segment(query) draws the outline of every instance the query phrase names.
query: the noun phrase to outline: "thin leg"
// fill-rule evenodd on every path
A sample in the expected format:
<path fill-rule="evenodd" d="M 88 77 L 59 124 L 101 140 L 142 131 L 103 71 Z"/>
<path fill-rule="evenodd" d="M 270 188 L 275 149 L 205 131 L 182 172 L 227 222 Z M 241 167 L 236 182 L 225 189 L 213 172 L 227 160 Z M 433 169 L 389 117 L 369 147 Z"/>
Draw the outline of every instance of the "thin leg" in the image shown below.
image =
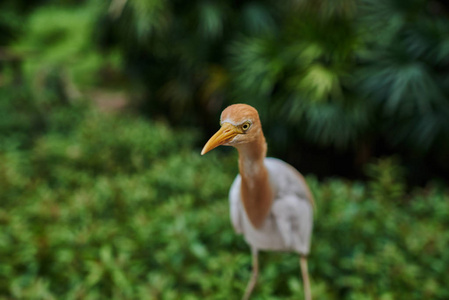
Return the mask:
<path fill-rule="evenodd" d="M 300 259 L 300 264 L 303 281 L 304 291 L 304 299 L 307 300 L 312 300 L 310 284 L 308 271 L 307 258 L 306 256 L 301 256 Z"/>
<path fill-rule="evenodd" d="M 246 288 L 245 294 L 244 295 L 242 299 L 244 300 L 248 300 L 256 284 L 258 275 L 259 268 L 258 265 L 258 250 L 254 248 L 251 248 L 252 256 L 252 263 L 253 267 L 252 274 L 251 278 Z"/>

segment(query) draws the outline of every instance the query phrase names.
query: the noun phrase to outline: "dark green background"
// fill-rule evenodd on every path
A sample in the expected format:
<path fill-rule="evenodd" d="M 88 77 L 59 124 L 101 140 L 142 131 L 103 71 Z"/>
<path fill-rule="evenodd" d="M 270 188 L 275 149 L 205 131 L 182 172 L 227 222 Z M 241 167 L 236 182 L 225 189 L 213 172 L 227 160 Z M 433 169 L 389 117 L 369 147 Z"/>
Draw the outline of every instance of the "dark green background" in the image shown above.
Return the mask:
<path fill-rule="evenodd" d="M 209 136 L 217 130 L 220 111 L 231 103 L 246 102 L 259 110 L 269 145 L 269 154 L 289 162 L 305 174 L 317 201 L 313 244 L 309 263 L 315 299 L 448 299 L 449 202 L 447 185 L 449 169 L 449 30 L 448 7 L 445 1 L 355 0 L 323 1 L 174 1 L 148 0 L 34 1 L 16 0 L 0 2 L 0 299 L 235 299 L 241 297 L 250 274 L 250 251 L 241 237 L 234 234 L 228 219 L 227 191 L 237 171 L 237 152 L 223 147 L 202 157 L 198 154 Z M 297 255 L 282 253 L 262 253 L 261 274 L 253 299 L 296 299 L 303 294 Z"/>

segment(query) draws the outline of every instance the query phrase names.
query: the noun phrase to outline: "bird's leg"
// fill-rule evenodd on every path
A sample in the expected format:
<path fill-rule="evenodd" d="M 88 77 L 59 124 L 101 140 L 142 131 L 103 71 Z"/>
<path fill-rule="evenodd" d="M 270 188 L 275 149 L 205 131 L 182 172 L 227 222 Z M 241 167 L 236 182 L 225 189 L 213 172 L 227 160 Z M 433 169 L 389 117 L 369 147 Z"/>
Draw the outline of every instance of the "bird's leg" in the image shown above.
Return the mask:
<path fill-rule="evenodd" d="M 258 250 L 252 246 L 251 250 L 252 254 L 252 266 L 253 266 L 251 278 L 246 288 L 245 293 L 242 299 L 243 300 L 248 300 L 254 288 L 257 281 L 258 273 L 259 269 L 258 264 Z"/>
<path fill-rule="evenodd" d="M 306 256 L 301 255 L 300 258 L 300 264 L 303 281 L 304 295 L 304 299 L 307 300 L 312 300 L 310 284 L 308 271 L 307 258 Z"/>

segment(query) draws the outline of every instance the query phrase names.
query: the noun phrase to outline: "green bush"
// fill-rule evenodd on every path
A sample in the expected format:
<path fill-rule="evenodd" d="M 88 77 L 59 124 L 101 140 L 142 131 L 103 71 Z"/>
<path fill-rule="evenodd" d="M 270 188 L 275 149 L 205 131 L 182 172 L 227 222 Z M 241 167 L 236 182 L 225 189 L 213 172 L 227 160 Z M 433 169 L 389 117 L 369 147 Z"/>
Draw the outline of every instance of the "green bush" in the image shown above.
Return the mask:
<path fill-rule="evenodd" d="M 45 117 L 47 126 L 31 137 L 27 147 L 1 148 L 0 153 L 0 189 L 2 197 L 0 207 L 0 299 L 234 299 L 241 296 L 251 272 L 251 260 L 248 247 L 240 236 L 235 235 L 229 222 L 227 192 L 237 171 L 236 152 L 215 151 L 202 158 L 193 144 L 197 135 L 193 130 L 175 131 L 166 125 L 133 116 L 99 114 L 92 110 L 61 108 L 49 112 Z M 402 176 L 393 160 L 382 160 L 368 168 L 370 178 L 368 184 L 331 179 L 321 183 L 312 177 L 307 178 L 316 197 L 315 227 L 310 264 L 313 291 L 316 299 L 447 299 L 449 294 L 447 287 L 449 259 L 446 249 L 449 242 L 449 235 L 446 229 L 449 224 L 449 200 L 445 190 L 433 186 L 407 194 L 401 186 Z M 260 279 L 253 299 L 297 299 L 302 290 L 297 254 L 262 253 Z"/>
<path fill-rule="evenodd" d="M 209 134 L 223 108 L 232 103 L 243 102 L 256 106 L 263 120 L 266 137 L 271 143 L 270 151 L 291 161 L 308 156 L 310 152 L 317 152 L 318 159 L 346 161 L 341 165 L 301 163 L 301 169 L 323 175 L 359 176 L 370 158 L 388 155 L 398 155 L 408 170 L 408 183 L 423 184 L 435 177 L 448 177 L 449 127 L 449 92 L 448 88 L 449 55 L 447 6 L 444 1 L 403 0 L 275 1 L 242 1 L 237 3 L 221 0 L 212 1 L 118 0 L 57 0 L 37 1 L 5 0 L 0 2 L 0 87 L 13 83 L 20 89 L 27 85 L 34 99 L 50 107 L 54 101 L 72 102 L 92 95 L 101 101 L 112 90 L 121 94 L 144 114 L 153 117 L 161 117 L 178 126 L 199 126 L 204 137 Z"/>

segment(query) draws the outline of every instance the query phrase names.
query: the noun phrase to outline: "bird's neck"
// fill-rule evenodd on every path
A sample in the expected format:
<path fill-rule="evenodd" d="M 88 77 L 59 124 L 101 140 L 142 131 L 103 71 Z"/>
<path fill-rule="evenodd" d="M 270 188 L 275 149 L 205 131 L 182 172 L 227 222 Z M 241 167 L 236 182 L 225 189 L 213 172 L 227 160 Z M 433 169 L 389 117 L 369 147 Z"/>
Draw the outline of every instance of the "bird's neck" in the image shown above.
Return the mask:
<path fill-rule="evenodd" d="M 264 163 L 267 148 L 265 140 L 262 134 L 260 138 L 250 143 L 239 145 L 238 149 L 239 155 L 239 171 L 242 179 L 241 192 L 242 201 L 244 205 L 246 213 L 253 226 L 256 228 L 260 228 L 270 211 L 273 199 L 273 195 L 269 180 L 269 175 Z"/>

